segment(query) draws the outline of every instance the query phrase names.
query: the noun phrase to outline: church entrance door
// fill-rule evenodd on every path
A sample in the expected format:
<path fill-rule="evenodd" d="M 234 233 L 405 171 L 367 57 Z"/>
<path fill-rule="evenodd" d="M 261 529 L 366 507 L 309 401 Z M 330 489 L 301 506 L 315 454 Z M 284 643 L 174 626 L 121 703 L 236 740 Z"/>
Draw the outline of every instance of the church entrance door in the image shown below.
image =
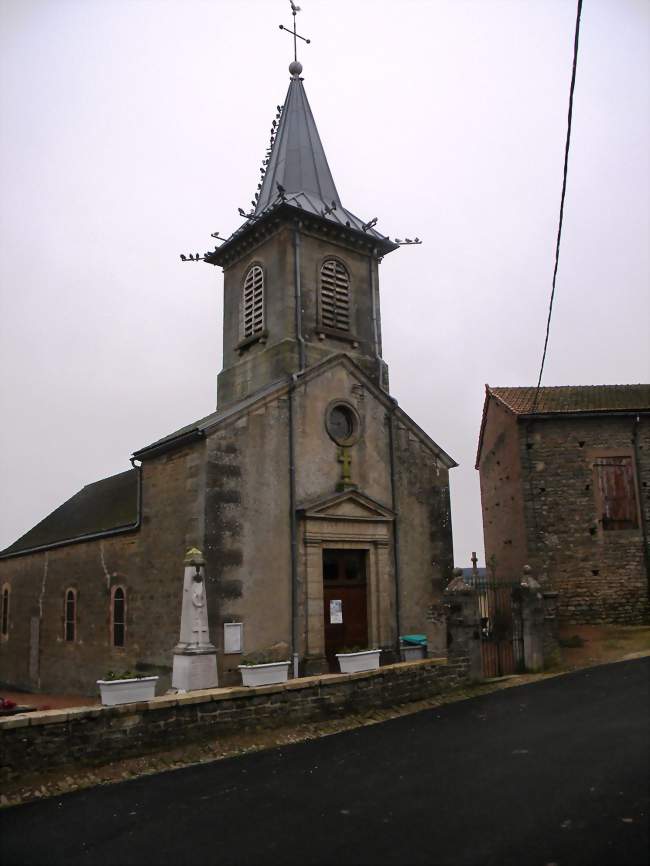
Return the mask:
<path fill-rule="evenodd" d="M 361 648 L 366 649 L 368 645 L 368 624 L 366 562 L 366 550 L 342 549 L 323 549 L 323 580 L 325 653 L 330 670 L 338 672 L 339 668 L 335 654 L 345 649 Z"/>

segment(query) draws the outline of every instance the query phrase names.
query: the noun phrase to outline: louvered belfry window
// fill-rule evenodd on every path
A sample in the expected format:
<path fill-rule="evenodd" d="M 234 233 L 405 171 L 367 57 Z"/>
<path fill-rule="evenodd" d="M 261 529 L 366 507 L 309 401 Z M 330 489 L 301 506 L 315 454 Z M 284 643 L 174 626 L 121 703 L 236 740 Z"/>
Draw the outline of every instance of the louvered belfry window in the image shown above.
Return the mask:
<path fill-rule="evenodd" d="M 349 293 L 350 279 L 347 269 L 337 260 L 331 259 L 324 262 L 321 269 L 320 299 L 321 303 L 321 323 L 323 327 L 346 331 L 350 331 L 350 308 Z"/>
<path fill-rule="evenodd" d="M 243 291 L 242 308 L 241 338 L 246 339 L 254 336 L 264 330 L 264 275 L 261 266 L 254 265 L 248 271 L 245 278 Z"/>

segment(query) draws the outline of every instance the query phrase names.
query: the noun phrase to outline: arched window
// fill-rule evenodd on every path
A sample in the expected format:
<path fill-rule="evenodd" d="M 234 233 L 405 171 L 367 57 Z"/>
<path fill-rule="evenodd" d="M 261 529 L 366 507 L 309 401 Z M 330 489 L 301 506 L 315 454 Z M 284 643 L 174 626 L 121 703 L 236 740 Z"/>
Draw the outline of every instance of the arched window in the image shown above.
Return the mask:
<path fill-rule="evenodd" d="M 116 647 L 122 647 L 125 645 L 126 601 L 126 594 L 123 588 L 118 586 L 113 589 L 111 618 L 112 620 L 112 644 Z"/>
<path fill-rule="evenodd" d="M 264 276 L 262 268 L 255 264 L 248 271 L 245 278 L 242 297 L 241 322 L 241 339 L 247 339 L 256 335 L 264 330 Z"/>
<path fill-rule="evenodd" d="M 7 638 L 9 631 L 9 616 L 10 594 L 10 589 L 9 585 L 4 585 L 2 589 L 1 608 L 0 633 L 3 638 Z"/>
<path fill-rule="evenodd" d="M 350 331 L 350 310 L 349 291 L 350 281 L 349 274 L 345 266 L 335 259 L 329 259 L 324 262 L 321 268 L 320 291 L 320 311 L 321 323 L 322 327 L 345 331 Z"/>
<path fill-rule="evenodd" d="M 65 597 L 65 613 L 64 636 L 66 642 L 74 642 L 76 639 L 76 614 L 77 610 L 76 595 L 76 591 L 70 588 L 66 590 Z"/>

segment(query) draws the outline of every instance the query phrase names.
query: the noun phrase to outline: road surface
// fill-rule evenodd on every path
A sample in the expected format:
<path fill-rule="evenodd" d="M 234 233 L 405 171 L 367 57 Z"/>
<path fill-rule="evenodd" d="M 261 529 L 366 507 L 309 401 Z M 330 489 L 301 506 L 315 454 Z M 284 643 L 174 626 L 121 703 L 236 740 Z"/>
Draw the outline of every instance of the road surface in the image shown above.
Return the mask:
<path fill-rule="evenodd" d="M 0 861 L 4 864 L 273 864 L 423 864 L 543 866 L 623 866 L 648 863 L 648 690 L 649 658 L 597 667 L 479 697 L 321 739 L 80 792 L 0 812 Z"/>

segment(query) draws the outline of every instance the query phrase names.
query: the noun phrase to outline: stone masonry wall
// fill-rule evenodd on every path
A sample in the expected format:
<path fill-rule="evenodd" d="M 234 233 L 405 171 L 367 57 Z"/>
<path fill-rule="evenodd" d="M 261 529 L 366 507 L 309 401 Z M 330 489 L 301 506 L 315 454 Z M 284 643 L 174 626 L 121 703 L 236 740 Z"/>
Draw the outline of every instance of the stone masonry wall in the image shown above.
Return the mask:
<path fill-rule="evenodd" d="M 453 561 L 453 549 L 449 479 L 449 470 L 405 425 L 398 421 L 394 424 L 395 434 L 397 530 L 399 534 L 400 596 L 400 629 L 402 634 L 427 632 L 430 652 L 438 655 L 446 651 L 446 628 L 442 622 L 435 628 L 427 628 L 424 623 L 423 612 L 433 604 L 441 604 L 444 589 L 452 577 Z"/>
<path fill-rule="evenodd" d="M 143 464 L 142 524 L 139 530 L 7 559 L 0 562 L 0 585 L 11 587 L 8 637 L 0 640 L 0 682 L 28 690 L 96 695 L 96 680 L 110 671 L 132 670 L 159 675 L 165 688 L 170 685 L 171 653 L 177 641 L 182 588 L 183 553 L 188 547 L 202 543 L 203 523 L 203 443 L 166 454 Z M 124 647 L 113 647 L 111 636 L 111 591 L 118 585 L 126 592 L 126 623 Z M 64 640 L 64 600 L 67 589 L 76 591 L 77 609 L 75 641 Z"/>
<path fill-rule="evenodd" d="M 377 707 L 392 706 L 419 700 L 460 687 L 467 682 L 468 657 L 460 652 L 453 652 L 448 661 L 431 659 L 387 666 L 374 671 L 348 675 L 328 675 L 292 680 L 284 684 L 254 688 L 229 688 L 192 692 L 185 695 L 164 696 L 136 704 L 47 711 L 0 718 L 0 781 L 14 779 L 25 773 L 67 765 L 93 765 L 241 731 L 276 727 L 329 718 Z"/>
<path fill-rule="evenodd" d="M 519 432 L 516 417 L 494 399 L 489 399 L 479 469 L 486 563 L 497 580 L 517 580 L 528 560 L 526 527 L 524 520 L 523 487 L 519 448 Z"/>
<path fill-rule="evenodd" d="M 648 579 L 642 528 L 604 531 L 600 523 L 594 487 L 593 458 L 603 450 L 634 456 L 634 417 L 603 418 L 541 419 L 531 423 L 526 437 L 526 421 L 520 423 L 519 452 L 524 477 L 523 491 L 528 539 L 529 563 L 544 588 L 558 591 L 558 609 L 561 620 L 578 623 L 613 623 L 636 624 L 648 621 Z M 650 522 L 650 418 L 641 418 L 638 454 L 641 480 L 637 493 L 647 532 Z"/>

